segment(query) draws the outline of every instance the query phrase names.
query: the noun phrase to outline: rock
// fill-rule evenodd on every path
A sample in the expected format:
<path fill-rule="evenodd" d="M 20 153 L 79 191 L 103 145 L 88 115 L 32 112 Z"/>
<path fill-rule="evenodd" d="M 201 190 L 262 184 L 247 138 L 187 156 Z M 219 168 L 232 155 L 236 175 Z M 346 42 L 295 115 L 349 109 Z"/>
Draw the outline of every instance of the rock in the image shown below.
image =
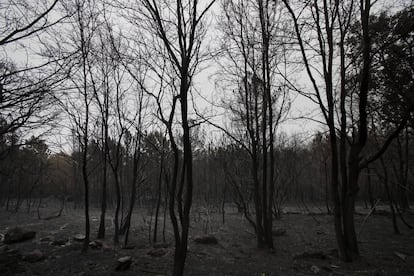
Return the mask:
<path fill-rule="evenodd" d="M 409 253 L 405 252 L 404 253 L 402 252 L 394 251 L 394 254 L 403 261 L 409 264 L 413 264 L 414 262 L 414 256 Z"/>
<path fill-rule="evenodd" d="M 53 240 L 51 244 L 55 246 L 61 246 L 66 245 L 66 244 L 68 241 L 68 239 L 64 238 L 57 238 Z"/>
<path fill-rule="evenodd" d="M 323 260 L 328 259 L 328 256 L 322 252 L 318 251 L 314 252 L 306 252 L 299 254 L 295 255 L 294 258 L 295 259 L 319 259 Z"/>
<path fill-rule="evenodd" d="M 72 251 L 78 251 L 78 250 L 80 251 L 83 246 L 83 244 L 79 243 L 70 243 L 72 244 L 69 244 L 65 247 L 69 250 Z"/>
<path fill-rule="evenodd" d="M 395 251 L 394 254 L 401 259 L 401 260 L 406 261 L 407 257 L 407 255 L 406 254 Z"/>
<path fill-rule="evenodd" d="M 19 227 L 15 227 L 10 229 L 6 232 L 6 233 L 4 237 L 4 243 L 7 244 L 20 242 L 35 238 L 36 232 L 34 231 L 29 231 Z"/>
<path fill-rule="evenodd" d="M 92 242 L 89 242 L 89 247 L 91 247 L 93 249 L 99 249 L 99 245 L 94 241 L 90 241 Z"/>
<path fill-rule="evenodd" d="M 130 268 L 131 264 L 132 264 L 132 260 L 131 256 L 126 256 L 122 257 L 117 260 L 117 264 L 116 269 L 118 271 L 124 271 Z"/>
<path fill-rule="evenodd" d="M 320 272 L 320 268 L 317 266 L 316 265 L 312 265 L 310 269 L 314 274 L 318 274 Z"/>
<path fill-rule="evenodd" d="M 19 253 L 18 252 L 18 250 L 14 248 L 12 248 L 7 245 L 6 245 L 4 246 L 3 246 L 1 251 L 4 253 L 11 254 Z"/>
<path fill-rule="evenodd" d="M 66 223 L 60 227 L 60 231 L 64 230 L 68 225 L 68 223 Z"/>
<path fill-rule="evenodd" d="M 39 249 L 36 249 L 31 252 L 23 256 L 23 260 L 29 262 L 38 262 L 44 260 L 46 258 L 45 254 L 40 251 Z"/>
<path fill-rule="evenodd" d="M 276 230 L 272 230 L 272 235 L 275 236 L 282 236 L 286 235 L 286 229 L 274 229 Z"/>
<path fill-rule="evenodd" d="M 83 242 L 85 239 L 86 238 L 85 235 L 81 234 L 77 234 L 73 236 L 73 240 L 79 242 Z"/>
<path fill-rule="evenodd" d="M 105 243 L 103 243 L 102 246 L 102 250 L 105 251 L 111 251 L 112 249 L 112 247 Z"/>
<path fill-rule="evenodd" d="M 50 235 L 40 238 L 40 242 L 52 242 L 54 241 L 54 237 Z"/>
<path fill-rule="evenodd" d="M 93 240 L 95 241 L 91 241 L 89 244 L 89 246 L 93 249 L 100 249 L 102 248 L 104 243 L 103 242 L 102 240 Z"/>
<path fill-rule="evenodd" d="M 161 257 L 167 254 L 168 251 L 162 248 L 157 248 L 159 249 L 154 249 L 150 250 L 147 254 L 153 257 Z"/>
<path fill-rule="evenodd" d="M 101 249 L 105 251 L 109 251 L 113 249 L 103 241 L 98 239 L 97 240 L 91 241 L 89 244 L 89 246 L 93 249 Z"/>
<path fill-rule="evenodd" d="M 209 236 L 204 236 L 196 237 L 194 240 L 195 243 L 202 244 L 218 244 L 218 240 L 213 236 L 211 235 L 207 235 Z"/>

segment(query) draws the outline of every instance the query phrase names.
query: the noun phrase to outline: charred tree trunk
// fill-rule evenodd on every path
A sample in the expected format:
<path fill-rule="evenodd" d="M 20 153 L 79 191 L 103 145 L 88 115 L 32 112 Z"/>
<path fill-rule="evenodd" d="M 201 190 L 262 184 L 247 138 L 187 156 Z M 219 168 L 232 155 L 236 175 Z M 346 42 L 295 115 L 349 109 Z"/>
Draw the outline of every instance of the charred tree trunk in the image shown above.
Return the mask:
<path fill-rule="evenodd" d="M 168 199 L 169 183 L 169 179 L 167 170 L 163 170 L 165 171 L 164 176 L 165 188 L 164 197 L 164 201 L 163 205 L 164 209 L 163 214 L 163 225 L 162 232 L 163 242 L 166 243 L 166 234 L 165 236 L 166 228 L 167 213 L 168 207 Z"/>
<path fill-rule="evenodd" d="M 337 142 L 336 138 L 335 131 L 330 131 L 331 160 L 331 166 L 332 170 L 331 175 L 331 190 L 333 203 L 334 225 L 339 255 L 344 259 L 346 259 L 346 246 L 343 231 L 342 213 L 340 196 L 339 193 L 339 182 L 338 157 Z M 330 122 L 333 124 L 333 121 Z"/>
<path fill-rule="evenodd" d="M 359 150 L 353 144 L 350 151 L 349 166 L 348 171 L 349 171 L 347 192 L 344 196 L 343 209 L 343 222 L 344 234 L 346 249 L 347 259 L 352 260 L 358 259 L 360 255 L 356 236 L 354 215 L 355 211 L 355 200 L 359 189 L 358 182 L 360 172 L 358 159 L 359 157 Z"/>
<path fill-rule="evenodd" d="M 375 204 L 373 195 L 372 184 L 371 175 L 371 171 L 369 167 L 367 167 L 367 176 L 368 192 L 367 190 L 371 209 L 375 212 Z"/>
<path fill-rule="evenodd" d="M 179 255 L 180 253 L 181 236 L 180 236 L 178 223 L 176 214 L 175 209 L 176 195 L 177 181 L 179 165 L 179 153 L 178 149 L 176 145 L 172 140 L 171 142 L 173 151 L 174 159 L 172 175 L 170 187 L 169 200 L 169 211 L 170 217 L 173 227 L 175 241 L 174 262 L 173 275 L 177 276 L 182 275 L 184 268 L 184 264 L 182 261 L 182 257 Z M 168 128 L 170 138 L 174 139 L 173 132 L 172 134 L 172 129 Z"/>
<path fill-rule="evenodd" d="M 119 243 L 119 232 L 120 228 L 119 223 L 119 215 L 121 204 L 121 187 L 119 181 L 119 177 L 116 169 L 114 172 L 114 173 L 116 193 L 116 204 L 114 220 L 114 243 Z"/>
<path fill-rule="evenodd" d="M 105 120 L 104 127 L 104 134 L 103 145 L 104 149 L 103 160 L 103 170 L 102 174 L 103 178 L 102 183 L 101 207 L 100 225 L 99 226 L 97 238 L 101 239 L 105 238 L 105 221 L 106 217 L 107 201 L 107 171 L 108 149 L 108 125 L 106 121 Z M 106 108 L 106 114 L 104 115 L 108 116 L 108 108 Z"/>
<path fill-rule="evenodd" d="M 82 58 L 83 89 L 82 94 L 85 107 L 85 119 L 82 131 L 83 131 L 83 138 L 82 140 L 79 134 L 79 142 L 82 146 L 83 143 L 82 162 L 82 173 L 84 188 L 84 202 L 85 224 L 85 237 L 84 242 L 82 248 L 82 253 L 86 253 L 89 247 L 90 233 L 89 203 L 89 184 L 87 163 L 88 159 L 88 155 L 89 115 L 89 104 L 90 102 L 88 98 L 87 81 L 87 44 L 84 31 L 85 26 L 83 24 L 83 19 L 82 8 L 79 4 L 77 7 L 77 14 L 79 26 L 81 42 L 80 42 Z"/>
<path fill-rule="evenodd" d="M 136 199 L 136 192 L 137 188 L 136 187 L 138 178 L 138 174 L 139 154 L 139 149 L 135 149 L 133 165 L 133 175 L 131 183 L 131 191 L 130 202 L 128 212 L 125 221 L 125 227 L 123 227 L 125 231 L 124 230 L 125 235 L 124 242 L 124 247 L 127 247 L 128 241 L 131 222 L 132 215 Z"/>
<path fill-rule="evenodd" d="M 403 210 L 409 210 L 408 191 L 408 161 L 409 163 L 408 156 L 408 131 L 406 127 L 405 134 L 405 140 L 406 141 L 402 142 L 400 136 L 401 135 L 397 136 L 397 141 L 398 149 L 397 147 L 398 157 L 398 163 L 399 163 L 397 180 L 399 185 L 397 189 L 398 191 L 398 201 L 399 207 Z"/>
<path fill-rule="evenodd" d="M 383 182 L 388 201 L 392 217 L 391 216 L 392 220 L 393 229 L 395 234 L 400 234 L 395 209 L 395 207 L 393 202 L 393 198 L 388 184 L 389 180 L 388 174 L 388 170 L 386 166 L 383 158 L 381 156 L 380 160 L 382 167 L 384 175 L 383 176 Z"/>
<path fill-rule="evenodd" d="M 183 131 L 183 146 L 184 150 L 183 155 L 183 172 L 185 172 L 184 177 L 181 181 L 186 184 L 185 187 L 185 191 L 181 190 L 178 195 L 179 199 L 184 198 L 183 212 L 181 216 L 181 238 L 179 246 L 175 250 L 175 257 L 173 275 L 183 275 L 185 262 L 187 254 L 187 249 L 189 225 L 190 221 L 189 218 L 192 201 L 193 179 L 193 174 L 192 149 L 190 132 L 190 128 L 188 120 L 188 94 L 190 82 L 188 72 L 189 60 L 184 60 L 184 69 L 181 74 L 180 95 L 182 127 Z"/>
<path fill-rule="evenodd" d="M 159 213 L 161 205 L 162 189 L 162 179 L 164 162 L 163 157 L 162 155 L 160 158 L 160 168 L 158 180 L 157 200 L 155 214 L 154 230 L 153 237 L 153 242 L 156 243 L 157 241 L 158 221 Z"/>
<path fill-rule="evenodd" d="M 324 171 L 325 189 L 325 203 L 328 215 L 332 214 L 331 213 L 329 198 L 329 185 L 327 163 L 325 159 L 324 162 Z"/>

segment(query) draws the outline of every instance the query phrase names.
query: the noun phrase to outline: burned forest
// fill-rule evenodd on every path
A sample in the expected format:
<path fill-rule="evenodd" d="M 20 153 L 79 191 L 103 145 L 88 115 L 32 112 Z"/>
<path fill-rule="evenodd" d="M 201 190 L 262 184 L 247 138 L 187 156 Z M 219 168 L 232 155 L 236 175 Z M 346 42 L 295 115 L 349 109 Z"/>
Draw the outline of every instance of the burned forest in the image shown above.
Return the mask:
<path fill-rule="evenodd" d="M 414 275 L 414 6 L 412 0 L 291 0 L 5 0 L 0 2 L 0 275 L 258 275 Z"/>

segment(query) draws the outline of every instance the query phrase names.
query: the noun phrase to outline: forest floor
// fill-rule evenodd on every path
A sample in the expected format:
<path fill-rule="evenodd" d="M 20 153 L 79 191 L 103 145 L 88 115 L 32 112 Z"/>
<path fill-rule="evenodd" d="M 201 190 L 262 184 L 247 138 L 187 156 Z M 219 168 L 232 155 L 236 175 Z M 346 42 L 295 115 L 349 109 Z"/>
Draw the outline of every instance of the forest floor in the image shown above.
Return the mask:
<path fill-rule="evenodd" d="M 275 251 L 256 249 L 256 239 L 252 228 L 242 216 L 235 211 L 226 213 L 224 225 L 220 214 L 208 215 L 194 210 L 194 215 L 191 224 L 189 243 L 189 251 L 186 264 L 186 275 L 256 275 L 260 276 L 277 275 L 414 275 L 414 230 L 410 230 L 400 222 L 401 235 L 393 234 L 391 217 L 383 212 L 366 217 L 369 210 L 361 210 L 355 217 L 360 249 L 362 257 L 357 262 L 345 263 L 339 260 L 335 251 L 335 237 L 333 229 L 333 217 L 326 214 L 304 214 L 293 208 L 274 223 L 274 229 L 283 229 L 287 232 L 275 237 Z M 171 270 L 174 249 L 171 229 L 167 228 L 166 235 L 168 247 L 155 249 L 149 241 L 149 217 L 143 209 L 133 217 L 133 225 L 130 236 L 129 249 L 114 245 L 112 241 L 112 224 L 110 216 L 106 222 L 109 228 L 103 247 L 91 248 L 84 256 L 80 253 L 82 243 L 73 240 L 74 235 L 83 233 L 84 222 L 82 210 L 66 209 L 60 217 L 48 220 L 39 220 L 36 213 L 15 213 L 0 211 L 0 233 L 4 234 L 10 227 L 17 226 L 36 231 L 36 237 L 28 241 L 6 245 L 0 243 L 0 275 L 168 275 Z M 39 261 L 29 262 L 20 257 L 9 261 L 4 252 L 12 250 L 23 256 L 36 249 L 40 250 L 44 258 Z M 116 271 L 117 259 L 124 256 L 132 256 L 133 263 L 128 270 L 120 272 Z M 195 243 L 193 238 L 208 234 L 217 237 L 218 244 L 205 245 Z M 96 237 L 99 214 L 98 210 L 92 210 L 91 221 L 91 236 Z M 404 215 L 408 222 L 414 226 L 414 213 Z M 56 245 L 52 245 L 54 240 L 61 241 Z M 162 241 L 161 232 L 158 239 Z"/>

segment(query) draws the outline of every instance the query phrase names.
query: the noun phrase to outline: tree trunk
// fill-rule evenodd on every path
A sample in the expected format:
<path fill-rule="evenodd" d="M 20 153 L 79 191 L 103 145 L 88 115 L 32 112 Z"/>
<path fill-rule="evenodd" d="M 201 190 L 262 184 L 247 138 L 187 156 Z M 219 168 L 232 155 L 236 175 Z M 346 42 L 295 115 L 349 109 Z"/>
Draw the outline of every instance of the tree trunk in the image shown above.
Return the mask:
<path fill-rule="evenodd" d="M 406 135 L 406 140 L 403 147 L 401 140 L 400 135 L 398 135 L 396 141 L 397 139 L 398 151 L 397 149 L 398 155 L 398 160 L 399 164 L 397 181 L 399 182 L 397 189 L 398 196 L 397 197 L 399 206 L 403 210 L 409 209 L 409 203 L 407 195 L 408 195 L 407 189 L 408 185 L 408 161 L 409 163 L 408 156 L 408 135 Z"/>
<path fill-rule="evenodd" d="M 360 149 L 359 145 L 352 144 L 349 155 L 348 172 L 348 178 L 347 176 L 348 183 L 345 183 L 348 187 L 344 196 L 343 209 L 343 224 L 344 234 L 346 249 L 346 257 L 348 261 L 352 261 L 358 259 L 360 255 L 356 236 L 354 216 L 355 210 L 355 201 L 359 188 L 358 183 L 360 171 L 359 164 L 359 157 Z"/>
<path fill-rule="evenodd" d="M 185 263 L 187 252 L 187 242 L 183 243 L 179 245 L 181 246 L 177 246 L 175 247 L 174 256 L 174 262 L 173 275 L 176 276 L 180 276 L 184 275 L 184 271 Z"/>
<path fill-rule="evenodd" d="M 168 200 L 169 182 L 168 174 L 167 170 L 163 170 L 165 171 L 164 176 L 165 187 L 164 198 L 164 202 L 163 223 L 162 234 L 164 243 L 166 242 L 166 238 L 165 234 L 166 230 L 166 219 L 168 207 Z"/>
<path fill-rule="evenodd" d="M 325 203 L 328 215 L 330 215 L 331 214 L 329 198 L 329 188 L 328 184 L 329 184 L 328 178 L 328 174 L 327 163 L 325 159 L 324 164 L 324 170 L 325 188 Z"/>
<path fill-rule="evenodd" d="M 388 171 L 383 158 L 382 156 L 380 159 L 382 167 L 383 173 L 384 173 L 383 182 L 386 193 L 388 200 L 389 205 L 392 216 L 392 221 L 393 229 L 395 234 L 400 234 L 400 233 L 396 216 L 396 214 L 395 210 L 391 193 L 389 188 L 388 181 Z"/>
<path fill-rule="evenodd" d="M 158 220 L 161 203 L 161 199 L 162 191 L 161 192 L 162 186 L 162 181 L 163 165 L 164 161 L 162 156 L 161 155 L 160 165 L 160 169 L 158 181 L 157 201 L 156 205 L 155 218 L 154 229 L 153 238 L 153 242 L 156 243 L 157 241 Z"/>
<path fill-rule="evenodd" d="M 332 198 L 334 206 L 334 225 L 339 256 L 340 256 L 342 260 L 348 260 L 346 252 L 346 247 L 343 229 L 342 215 L 341 204 L 339 193 L 339 181 L 338 158 L 337 140 L 336 135 L 334 128 L 330 126 L 330 135 L 331 157 L 331 167 L 332 171 L 331 176 L 331 188 Z M 333 125 L 335 123 L 332 121 L 329 122 Z"/>
<path fill-rule="evenodd" d="M 169 198 L 169 211 L 171 222 L 173 227 L 175 243 L 175 249 L 173 275 L 176 276 L 181 276 L 184 270 L 184 265 L 185 261 L 180 254 L 179 248 L 181 244 L 181 238 L 177 218 L 175 211 L 176 193 L 178 172 L 179 166 L 179 151 L 177 146 L 174 140 L 174 136 L 172 130 L 172 124 L 170 121 L 167 126 L 174 158 L 173 165 L 173 169 L 170 187 Z"/>
<path fill-rule="evenodd" d="M 102 188 L 101 209 L 100 224 L 99 226 L 97 238 L 100 239 L 104 239 L 105 237 L 105 221 L 106 217 L 107 199 L 107 194 L 106 196 L 107 190 L 107 146 L 105 141 L 104 144 L 105 143 L 104 148 L 105 146 L 104 152 L 103 177 Z"/>
<path fill-rule="evenodd" d="M 82 170 L 84 185 L 84 203 L 85 223 L 85 237 L 82 249 L 82 253 L 86 253 L 89 246 L 90 234 L 90 229 L 89 208 L 89 187 L 87 169 L 87 146 L 85 146 L 86 148 L 84 149 L 83 158 Z"/>
<path fill-rule="evenodd" d="M 375 204 L 373 194 L 372 188 L 372 184 L 370 172 L 370 168 L 368 166 L 367 168 L 367 172 L 368 188 L 368 195 L 371 208 L 373 211 L 374 213 L 375 211 Z"/>
<path fill-rule="evenodd" d="M 124 243 L 124 247 L 126 247 L 128 243 L 129 234 L 131 222 L 132 215 L 136 199 L 136 186 L 138 175 L 138 171 L 137 173 L 139 158 L 136 157 L 136 151 L 134 155 L 133 168 L 133 176 L 131 184 L 131 193 L 129 209 L 127 215 L 125 222 L 124 232 L 125 234 Z"/>
<path fill-rule="evenodd" d="M 183 155 L 184 156 L 183 163 L 185 170 L 185 180 L 183 179 L 186 188 L 184 196 L 184 205 L 182 217 L 180 246 L 176 250 L 177 256 L 175 256 L 174 269 L 174 275 L 182 275 L 183 273 L 187 252 L 187 248 L 189 225 L 189 218 L 192 201 L 193 181 L 192 168 L 193 164 L 192 159 L 192 148 L 191 143 L 190 128 L 188 120 L 188 103 L 187 94 L 189 90 L 189 82 L 188 77 L 185 73 L 182 77 L 180 87 L 181 116 L 182 120 L 183 138 L 183 146 L 184 150 Z M 179 193 L 178 197 L 182 197 L 183 195 Z M 182 71 L 187 73 L 187 70 Z M 175 274 L 179 272 L 181 274 Z"/>
<path fill-rule="evenodd" d="M 115 244 L 119 243 L 119 215 L 121 203 L 121 189 L 119 181 L 118 174 L 115 169 L 114 174 L 115 181 L 116 195 L 116 206 L 114 220 L 114 242 Z"/>

